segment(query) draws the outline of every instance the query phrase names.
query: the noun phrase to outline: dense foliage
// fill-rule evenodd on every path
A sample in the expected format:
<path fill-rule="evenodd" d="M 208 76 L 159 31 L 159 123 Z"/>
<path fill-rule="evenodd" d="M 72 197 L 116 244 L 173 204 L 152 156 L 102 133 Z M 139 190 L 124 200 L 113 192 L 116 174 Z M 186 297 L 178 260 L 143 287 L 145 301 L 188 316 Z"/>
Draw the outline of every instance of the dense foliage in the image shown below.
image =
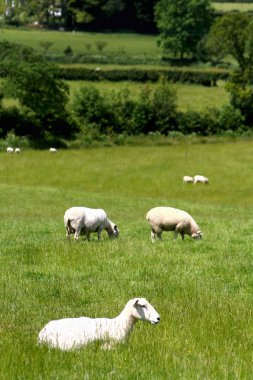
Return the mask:
<path fill-rule="evenodd" d="M 84 1 L 74 0 L 63 0 L 56 2 L 45 0 L 34 1 L 34 0 L 19 1 L 7 0 L 6 5 L 1 5 L 5 10 L 5 18 L 8 23 L 19 25 L 30 22 L 31 23 L 35 22 L 41 25 L 52 26 L 60 26 L 73 29 L 78 28 L 89 30 L 98 30 L 105 29 L 109 30 L 124 29 L 146 32 L 153 32 L 157 30 L 154 21 L 154 6 L 158 0 L 102 0 L 88 0 Z"/>
<path fill-rule="evenodd" d="M 73 101 L 69 104 L 67 85 L 59 78 L 59 71 L 31 49 L 19 45 L 2 42 L 1 47 L 1 72 L 6 78 L 3 89 L 2 96 L 11 96 L 17 98 L 19 102 L 19 107 L 15 106 L 8 108 L 1 105 L 0 109 L 1 131 L 1 137 L 9 138 L 11 132 L 18 136 L 27 136 L 36 146 L 42 146 L 52 141 L 60 143 L 67 138 L 76 139 L 81 145 L 89 145 L 92 141 L 102 139 L 106 136 L 115 135 L 161 134 L 166 135 L 173 133 L 188 134 L 194 133 L 203 136 L 232 132 L 241 133 L 247 130 L 251 124 L 251 104 L 247 100 L 247 91 L 238 96 L 240 84 L 231 88 L 231 105 L 217 109 L 211 109 L 200 112 L 189 111 L 185 112 L 180 112 L 177 107 L 176 93 L 172 89 L 170 83 L 165 75 L 160 77 L 159 83 L 153 91 L 148 84 L 141 89 L 138 96 L 132 97 L 129 90 L 125 88 L 105 95 L 93 86 L 84 86 L 73 95 Z"/>
<path fill-rule="evenodd" d="M 0 72 L 9 79 L 4 82 L 3 93 L 6 95 L 18 99 L 21 106 L 21 110 L 13 109 L 11 113 L 11 120 L 16 113 L 20 122 L 12 124 L 12 128 L 22 134 L 27 135 L 33 138 L 44 138 L 47 136 L 57 136 L 66 137 L 70 136 L 71 130 L 68 120 L 68 115 L 66 109 L 68 98 L 67 94 L 68 89 L 65 83 L 56 77 L 56 68 L 53 64 L 46 62 L 44 58 L 33 51 L 33 49 L 19 45 L 6 42 L 0 42 Z M 9 123 L 3 123 L 2 133 L 7 132 Z M 4 112 L 1 116 L 5 122 Z"/>
<path fill-rule="evenodd" d="M 160 34 L 160 43 L 165 54 L 169 52 L 175 55 L 179 55 L 182 60 L 185 54 L 195 55 L 198 48 L 198 44 L 205 36 L 207 34 L 212 21 L 212 9 L 210 0 L 161 0 L 157 3 L 155 15 Z"/>

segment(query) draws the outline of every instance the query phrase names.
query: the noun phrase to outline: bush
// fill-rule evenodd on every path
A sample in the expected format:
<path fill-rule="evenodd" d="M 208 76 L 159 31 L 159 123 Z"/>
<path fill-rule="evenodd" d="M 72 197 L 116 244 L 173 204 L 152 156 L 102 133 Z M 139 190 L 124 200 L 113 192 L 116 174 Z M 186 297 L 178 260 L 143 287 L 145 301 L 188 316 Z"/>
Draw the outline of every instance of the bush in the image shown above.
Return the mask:
<path fill-rule="evenodd" d="M 73 51 L 71 47 L 71 46 L 68 45 L 64 50 L 63 53 L 68 56 L 72 56 L 73 55 Z"/>
<path fill-rule="evenodd" d="M 37 138 L 42 132 L 42 126 L 37 119 L 34 113 L 25 108 L 21 109 L 15 106 L 11 107 L 5 108 L 0 109 L 0 122 L 1 128 L 0 133 L 0 137 L 5 137 L 10 131 L 14 131 L 16 136 L 27 136 L 30 138 Z"/>
<path fill-rule="evenodd" d="M 179 69 L 174 68 L 170 69 L 123 69 L 103 70 L 97 71 L 93 69 L 80 67 L 69 67 L 65 68 L 59 68 L 57 74 L 59 78 L 67 80 L 83 80 L 96 81 L 100 80 L 119 81 L 151 82 L 158 82 L 161 76 L 165 77 L 167 81 L 189 83 L 201 84 L 205 86 L 211 86 L 216 85 L 216 82 L 221 79 L 224 80 L 228 79 L 229 74 L 229 70 L 219 70 L 215 69 L 205 70 Z"/>
<path fill-rule="evenodd" d="M 121 90 L 116 92 L 112 92 L 110 97 L 111 109 L 113 110 L 114 118 L 113 131 L 116 133 L 124 133 L 131 134 L 135 133 L 136 128 L 133 117 L 134 110 L 136 103 L 130 96 L 130 92 L 128 88 L 124 88 Z"/>
<path fill-rule="evenodd" d="M 175 91 L 171 89 L 167 82 L 165 77 L 162 77 L 160 81 L 159 85 L 155 90 L 152 97 L 152 101 L 155 117 L 155 130 L 165 134 L 169 131 L 174 130 L 177 123 L 176 97 Z"/>
<path fill-rule="evenodd" d="M 13 131 L 9 131 L 5 137 L 5 138 L 0 139 L 0 150 L 7 150 L 5 149 L 9 146 L 14 147 L 12 148 L 18 147 L 22 149 L 26 149 L 30 147 L 31 145 L 30 140 L 26 137 L 24 137 L 16 136 L 14 132 Z"/>
<path fill-rule="evenodd" d="M 222 132 L 228 131 L 245 130 L 244 122 L 244 118 L 239 109 L 235 109 L 232 105 L 226 105 L 221 108 L 218 118 L 219 128 L 219 133 L 224 133 Z"/>
<path fill-rule="evenodd" d="M 72 107 L 73 107 L 74 116 L 77 120 L 78 125 L 81 126 L 85 125 L 96 126 L 101 133 L 106 133 L 110 131 L 113 120 L 113 113 L 112 113 L 109 101 L 103 97 L 95 87 L 88 86 L 84 86 L 74 95 Z"/>

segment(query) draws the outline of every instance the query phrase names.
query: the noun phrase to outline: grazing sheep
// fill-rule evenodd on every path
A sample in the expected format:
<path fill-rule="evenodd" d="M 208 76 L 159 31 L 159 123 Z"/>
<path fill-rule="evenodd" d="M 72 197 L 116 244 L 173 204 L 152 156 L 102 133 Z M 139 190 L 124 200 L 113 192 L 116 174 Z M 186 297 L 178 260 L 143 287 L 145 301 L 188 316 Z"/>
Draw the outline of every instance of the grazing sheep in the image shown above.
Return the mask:
<path fill-rule="evenodd" d="M 57 151 L 57 149 L 52 147 L 48 150 L 52 153 L 56 153 Z"/>
<path fill-rule="evenodd" d="M 87 317 L 73 318 L 68 318 L 50 321 L 40 332 L 38 338 L 38 343 L 46 343 L 51 347 L 58 348 L 62 350 L 66 350 L 77 349 L 94 341 L 101 341 L 105 342 L 102 346 L 102 348 L 110 349 L 117 343 L 126 341 L 133 328 L 135 323 L 139 320 L 151 322 L 151 324 L 158 324 L 160 320 L 160 316 L 149 302 L 144 298 L 136 298 L 129 300 L 121 313 L 116 317 L 112 319 L 106 318 L 91 318 Z"/>
<path fill-rule="evenodd" d="M 155 207 L 148 211 L 146 218 L 151 227 L 151 239 L 154 243 L 156 234 L 161 241 L 162 239 L 161 235 L 163 231 L 174 231 L 174 240 L 176 239 L 179 232 L 183 240 L 185 233 L 195 239 L 199 239 L 203 236 L 197 224 L 191 216 L 187 212 L 183 211 L 170 207 Z"/>
<path fill-rule="evenodd" d="M 193 177 L 189 176 L 184 176 L 183 178 L 183 182 L 186 183 L 193 183 Z"/>
<path fill-rule="evenodd" d="M 15 148 L 15 153 L 20 153 L 21 151 L 21 149 L 19 148 Z"/>
<path fill-rule="evenodd" d="M 202 175 L 195 175 L 193 180 L 194 184 L 198 183 L 202 183 L 207 184 L 209 183 L 209 179 L 206 177 Z"/>
<path fill-rule="evenodd" d="M 85 207 L 73 207 L 65 211 L 64 218 L 64 223 L 67 231 L 66 235 L 69 239 L 71 233 L 74 233 L 74 239 L 77 240 L 80 233 L 87 236 L 88 241 L 90 238 L 90 233 L 97 232 L 98 236 L 98 240 L 101 240 L 101 235 L 103 228 L 107 231 L 109 238 L 117 238 L 119 234 L 119 230 L 117 226 L 109 220 L 104 210 L 100 209 L 93 209 Z"/>
<path fill-rule="evenodd" d="M 13 153 L 14 151 L 15 150 L 11 147 L 7 147 L 6 151 L 8 152 L 6 153 Z"/>

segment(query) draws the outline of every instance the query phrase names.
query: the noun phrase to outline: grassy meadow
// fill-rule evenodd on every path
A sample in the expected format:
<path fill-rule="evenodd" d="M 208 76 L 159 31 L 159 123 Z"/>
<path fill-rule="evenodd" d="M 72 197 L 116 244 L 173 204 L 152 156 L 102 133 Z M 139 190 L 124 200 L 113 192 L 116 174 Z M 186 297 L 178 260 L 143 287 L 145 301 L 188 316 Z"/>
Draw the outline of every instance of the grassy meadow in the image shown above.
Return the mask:
<path fill-rule="evenodd" d="M 8 29 L 0 28 L 0 40 L 7 40 L 13 43 L 17 43 L 29 46 L 40 52 L 44 51 L 40 43 L 51 42 L 52 44 L 48 51 L 57 54 L 63 53 L 67 46 L 71 46 L 72 50 L 74 54 L 80 53 L 83 54 L 87 53 L 92 55 L 97 54 L 101 54 L 97 47 L 97 43 L 101 42 L 105 42 L 106 44 L 103 50 L 103 54 L 126 54 L 130 57 L 147 55 L 158 56 L 162 53 L 157 45 L 157 36 L 148 35 L 143 35 L 135 33 L 110 33 L 80 32 L 66 32 L 56 31 L 16 29 Z"/>
<path fill-rule="evenodd" d="M 222 12 L 238 11 L 243 12 L 252 12 L 253 10 L 253 3 L 249 3 L 245 2 L 246 3 L 234 2 L 228 2 L 230 1 L 222 3 L 217 2 L 213 2 L 212 4 L 215 10 Z"/>
<path fill-rule="evenodd" d="M 252 317 L 253 265 L 252 243 L 253 179 L 251 173 L 253 150 L 253 141 L 242 141 L 235 143 L 200 144 L 185 143 L 158 147 L 123 147 L 60 151 L 55 156 L 46 151 L 25 151 L 18 155 L 0 154 L 0 178 L 1 248 L 0 252 L 1 284 L 0 332 L 0 379 L 17 379 L 210 379 L 251 379 L 253 375 L 252 364 L 253 321 Z M 86 315 L 94 317 L 103 316 L 113 317 L 119 313 L 129 299 L 136 296 L 146 297 L 161 315 L 161 322 L 156 327 L 139 321 L 126 345 L 122 344 L 110 351 L 101 350 L 98 342 L 74 352 L 61 352 L 36 345 L 38 331 L 51 319 Z M 81 239 L 78 243 L 66 241 L 63 220 L 64 210 L 74 205 L 104 208 L 120 230 L 120 239 L 111 242 L 103 232 L 103 241 L 97 242 L 95 234 L 91 243 Z M 188 211 L 199 224 L 204 236 L 202 241 L 195 242 L 188 237 L 174 242 L 172 233 L 164 233 L 163 242 L 151 243 L 149 227 L 145 219 L 146 210 L 157 205 L 171 205 Z M 185 185 L 182 181 L 183 174 L 193 175 L 199 173 L 210 178 L 210 185 Z"/>

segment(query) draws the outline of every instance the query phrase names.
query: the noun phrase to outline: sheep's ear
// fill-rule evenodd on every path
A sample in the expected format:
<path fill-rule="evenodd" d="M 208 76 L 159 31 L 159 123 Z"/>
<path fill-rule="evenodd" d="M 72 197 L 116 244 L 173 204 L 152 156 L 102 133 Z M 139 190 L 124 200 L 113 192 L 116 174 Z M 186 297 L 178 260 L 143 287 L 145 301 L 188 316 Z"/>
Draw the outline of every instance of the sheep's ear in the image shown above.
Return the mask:
<path fill-rule="evenodd" d="M 118 229 L 117 225 L 114 225 L 114 230 L 117 231 Z"/>
<path fill-rule="evenodd" d="M 137 299 L 134 304 L 134 306 L 137 306 L 139 303 L 139 299 Z"/>

